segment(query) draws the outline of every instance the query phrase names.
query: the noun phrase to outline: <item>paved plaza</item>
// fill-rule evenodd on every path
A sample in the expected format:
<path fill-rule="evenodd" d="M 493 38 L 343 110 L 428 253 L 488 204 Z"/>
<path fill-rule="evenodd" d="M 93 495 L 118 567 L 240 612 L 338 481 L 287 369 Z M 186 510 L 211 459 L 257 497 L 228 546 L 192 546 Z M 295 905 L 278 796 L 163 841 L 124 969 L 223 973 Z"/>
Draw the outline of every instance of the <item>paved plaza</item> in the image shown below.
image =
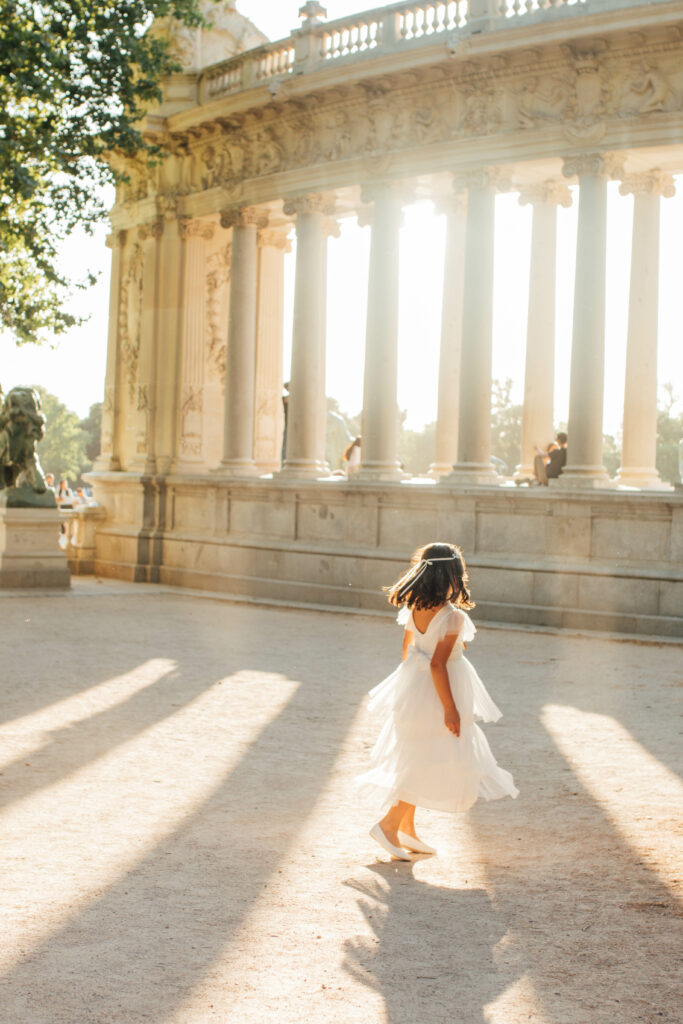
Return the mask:
<path fill-rule="evenodd" d="M 462 817 L 420 811 L 417 826 L 440 855 L 390 863 L 367 835 L 374 813 L 354 796 L 353 776 L 364 768 L 377 728 L 363 700 L 367 689 L 391 670 L 400 653 L 400 632 L 389 618 L 246 605 L 157 587 L 85 580 L 62 596 L 3 596 L 2 656 L 4 689 L 0 732 L 2 919 L 0 1018 L 3 1024 L 634 1024 L 671 1024 L 680 1019 L 681 913 L 675 902 L 683 871 L 676 829 L 681 807 L 680 646 L 485 627 L 467 651 L 505 716 L 486 731 L 499 763 L 512 771 L 521 792 L 518 800 L 478 806 Z"/>

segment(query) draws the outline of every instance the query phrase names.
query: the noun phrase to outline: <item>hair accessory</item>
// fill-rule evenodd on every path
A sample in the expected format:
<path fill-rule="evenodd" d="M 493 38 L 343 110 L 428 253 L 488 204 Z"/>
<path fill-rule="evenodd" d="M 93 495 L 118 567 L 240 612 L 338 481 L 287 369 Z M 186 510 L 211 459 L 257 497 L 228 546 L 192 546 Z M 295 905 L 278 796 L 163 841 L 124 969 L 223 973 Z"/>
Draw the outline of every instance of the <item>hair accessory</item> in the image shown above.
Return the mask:
<path fill-rule="evenodd" d="M 454 554 L 450 556 L 426 558 L 421 559 L 416 565 L 405 581 L 406 582 L 414 583 L 424 572 L 428 566 L 436 562 L 441 562 L 457 560 L 459 555 Z"/>

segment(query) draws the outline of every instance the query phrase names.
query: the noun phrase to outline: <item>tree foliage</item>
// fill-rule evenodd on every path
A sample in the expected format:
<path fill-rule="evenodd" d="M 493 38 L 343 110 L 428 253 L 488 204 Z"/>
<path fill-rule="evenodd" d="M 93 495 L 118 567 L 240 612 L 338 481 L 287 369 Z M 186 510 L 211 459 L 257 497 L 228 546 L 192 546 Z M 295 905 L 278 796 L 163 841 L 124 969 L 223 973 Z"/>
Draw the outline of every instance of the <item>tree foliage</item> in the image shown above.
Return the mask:
<path fill-rule="evenodd" d="M 79 425 L 86 435 L 86 445 L 85 452 L 88 463 L 92 464 L 101 452 L 101 428 L 103 403 L 99 402 L 91 405 L 89 411 L 88 416 L 79 421 Z M 91 468 L 91 464 L 87 468 Z"/>
<path fill-rule="evenodd" d="M 48 335 L 61 333 L 78 321 L 64 308 L 73 285 L 86 286 L 89 282 L 72 282 L 57 268 L 58 245 L 78 224 L 89 232 L 105 217 L 101 188 L 118 180 L 106 157 L 159 156 L 159 148 L 141 134 L 141 119 L 149 105 L 160 98 L 159 79 L 179 68 L 169 54 L 167 41 L 147 31 L 155 17 L 173 16 L 192 26 L 203 23 L 197 0 L 3 0 L 0 22 L 0 324 L 11 331 L 18 343 L 44 341 Z"/>
<path fill-rule="evenodd" d="M 86 452 L 88 436 L 81 426 L 78 415 L 69 409 L 55 396 L 42 387 L 37 387 L 42 403 L 42 409 L 47 421 L 45 438 L 38 446 L 38 454 L 44 471 L 52 473 L 57 481 L 67 479 L 72 485 L 77 482 L 81 474 L 90 467 Z"/>

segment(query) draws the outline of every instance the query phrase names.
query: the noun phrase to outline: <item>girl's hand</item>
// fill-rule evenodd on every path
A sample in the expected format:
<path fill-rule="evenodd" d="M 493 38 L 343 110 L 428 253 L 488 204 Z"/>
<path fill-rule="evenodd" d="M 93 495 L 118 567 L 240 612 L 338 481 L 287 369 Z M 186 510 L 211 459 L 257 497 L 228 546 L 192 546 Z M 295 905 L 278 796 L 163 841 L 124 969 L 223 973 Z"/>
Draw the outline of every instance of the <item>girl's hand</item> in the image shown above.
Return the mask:
<path fill-rule="evenodd" d="M 460 737 L 460 717 L 457 709 L 445 711 L 444 721 L 447 729 L 457 737 Z"/>

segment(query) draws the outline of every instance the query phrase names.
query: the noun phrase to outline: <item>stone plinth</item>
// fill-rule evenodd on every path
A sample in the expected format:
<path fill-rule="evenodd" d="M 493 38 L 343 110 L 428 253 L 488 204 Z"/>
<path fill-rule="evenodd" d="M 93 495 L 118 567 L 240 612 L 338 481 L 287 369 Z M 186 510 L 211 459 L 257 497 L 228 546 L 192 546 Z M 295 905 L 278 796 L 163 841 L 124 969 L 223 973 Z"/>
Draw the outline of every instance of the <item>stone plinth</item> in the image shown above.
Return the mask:
<path fill-rule="evenodd" d="M 98 506 L 84 506 L 68 513 L 67 526 L 68 543 L 66 551 L 69 568 L 74 575 L 89 575 L 94 573 L 96 542 L 96 532 L 99 526 L 106 517 L 106 511 Z"/>
<path fill-rule="evenodd" d="M 230 593 L 251 599 L 380 610 L 387 608 L 382 588 L 396 578 L 417 545 L 436 537 L 461 544 L 469 567 L 478 618 L 558 627 L 683 636 L 683 497 L 671 494 L 606 491 L 568 494 L 553 488 L 460 487 L 365 483 L 361 481 L 222 480 L 215 477 L 169 477 L 163 504 L 151 501 L 151 483 L 123 474 L 90 474 L 98 501 L 109 513 L 97 532 L 95 568 L 98 575 L 152 581 Z"/>
<path fill-rule="evenodd" d="M 0 508 L 0 588 L 52 588 L 65 589 L 70 586 L 70 573 L 65 552 L 59 546 L 59 533 L 60 515 L 55 509 L 29 508 Z"/>

